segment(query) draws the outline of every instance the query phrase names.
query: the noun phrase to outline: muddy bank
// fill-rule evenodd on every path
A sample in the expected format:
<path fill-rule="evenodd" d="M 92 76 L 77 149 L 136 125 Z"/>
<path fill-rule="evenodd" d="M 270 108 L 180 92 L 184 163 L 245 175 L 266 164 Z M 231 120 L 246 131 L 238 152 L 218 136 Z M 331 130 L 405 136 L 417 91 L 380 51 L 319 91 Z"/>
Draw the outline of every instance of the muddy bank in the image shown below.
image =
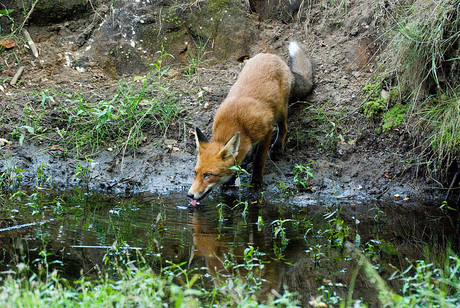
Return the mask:
<path fill-rule="evenodd" d="M 363 102 L 361 90 L 371 76 L 378 62 L 379 36 L 383 31 L 381 18 L 372 1 L 350 2 L 347 14 L 333 12 L 323 3 L 313 3 L 310 7 L 297 9 L 298 18 L 282 21 L 249 14 L 251 8 L 238 7 L 238 12 L 232 12 L 246 21 L 238 26 L 249 31 L 241 35 L 235 30 L 224 30 L 219 25 L 228 19 L 211 22 L 211 26 L 223 32 L 210 34 L 205 32 L 197 35 L 210 43 L 201 45 L 204 55 L 191 78 L 186 73 L 190 65 L 184 45 L 169 45 L 167 52 L 175 55 L 165 80 L 184 108 L 185 134 L 173 126 L 164 136 L 153 129 L 144 131 L 150 137 L 136 148 L 125 151 L 110 144 L 87 160 L 72 151 L 61 151 L 58 143 L 37 139 L 37 135 L 20 128 L 26 137 L 21 141 L 15 131 L 21 127 L 30 110 L 40 110 L 44 93 L 78 93 L 88 100 L 97 101 L 112 94 L 117 81 L 114 77 L 125 73 L 128 80 L 145 71 L 160 45 L 151 44 L 139 37 L 150 24 L 153 31 L 164 30 L 166 37 L 178 34 L 183 25 L 177 23 L 185 13 L 198 12 L 190 7 L 176 8 L 169 14 L 169 23 L 163 24 L 157 20 L 135 19 L 131 13 L 157 12 L 153 15 L 160 19 L 157 9 L 144 4 L 124 14 L 122 5 L 112 9 L 102 5 L 88 16 L 42 25 L 31 23 L 28 27 L 40 51 L 40 56 L 37 60 L 25 48 L 16 51 L 21 63 L 27 64 L 20 83 L 14 87 L 5 83 L 1 94 L 2 138 L 12 142 L 1 146 L 0 172 L 5 174 L 5 186 L 20 179 L 21 185 L 66 189 L 79 185 L 106 193 L 113 193 L 186 191 L 191 183 L 195 158 L 195 146 L 192 132 L 195 124 L 209 136 L 213 115 L 243 65 L 236 61 L 239 56 L 267 51 L 278 54 L 287 60 L 287 45 L 290 40 L 299 41 L 305 46 L 315 64 L 316 87 L 306 101 L 290 106 L 287 151 L 280 161 L 268 160 L 263 190 L 272 195 L 291 196 L 305 204 L 316 198 L 394 199 L 401 203 L 428 199 L 436 203 L 443 195 L 435 187 L 435 182 L 423 176 L 422 160 L 413 149 L 409 134 L 402 127 L 383 133 L 376 133 L 381 124 L 366 119 L 360 108 Z M 294 165 L 309 163 L 314 177 L 305 191 L 294 184 Z M 52 108 L 70 103 L 56 95 L 40 118 L 40 125 L 54 129 Z M 10 64 L 2 72 L 9 78 L 15 74 L 18 64 L 7 53 Z M 111 39 L 109 33 L 122 24 L 129 27 L 121 29 L 113 41 L 106 42 L 100 38 Z M 192 47 L 190 35 L 198 33 L 189 27 L 186 37 L 177 40 Z M 235 41 L 218 44 L 218 35 L 229 35 Z M 237 46 L 222 58 L 222 48 L 229 48 L 227 44 Z M 131 47 L 130 42 L 141 43 L 144 48 Z M 186 58 L 180 56 L 184 49 Z M 217 8 L 222 13 L 226 8 Z"/>

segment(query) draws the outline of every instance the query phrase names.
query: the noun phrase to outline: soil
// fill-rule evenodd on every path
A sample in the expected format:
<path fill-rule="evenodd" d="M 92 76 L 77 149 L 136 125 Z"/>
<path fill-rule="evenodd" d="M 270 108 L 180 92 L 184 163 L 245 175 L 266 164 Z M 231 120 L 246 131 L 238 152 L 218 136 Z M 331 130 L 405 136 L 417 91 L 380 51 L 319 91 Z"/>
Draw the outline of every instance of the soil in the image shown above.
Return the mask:
<path fill-rule="evenodd" d="M 440 194 L 418 168 L 419 159 L 407 132 L 402 128 L 379 134 L 375 132 L 382 125 L 363 117 L 361 89 L 371 78 L 379 59 L 380 43 L 379 38 L 385 29 L 381 28 L 379 18 L 374 9 L 374 0 L 350 2 L 347 14 L 330 14 L 321 3 L 312 5 L 307 18 L 286 23 L 275 20 L 256 20 L 259 41 L 250 46 L 251 54 L 267 51 L 278 54 L 287 60 L 287 45 L 290 40 L 296 40 L 305 46 L 315 64 L 315 88 L 306 101 L 290 105 L 289 138 L 284 156 L 276 162 L 268 159 L 263 188 L 267 195 L 287 194 L 286 185 L 295 190 L 294 199 L 305 205 L 318 198 L 345 199 L 391 199 L 402 203 L 434 201 Z M 50 25 L 29 25 L 28 28 L 41 54 L 37 59 L 26 49 L 16 49 L 15 53 L 25 70 L 18 85 L 12 86 L 4 82 L 0 91 L 1 117 L 10 121 L 1 125 L 0 137 L 13 143 L 1 146 L 2 161 L 0 167 L 2 172 L 13 166 L 23 169 L 22 184 L 33 186 L 37 180 L 37 168 L 43 164 L 57 189 L 67 189 L 83 183 L 75 177 L 77 163 L 86 164 L 85 160 L 70 153 L 64 156 L 53 149 L 51 144 L 27 137 L 21 147 L 17 139 L 12 140 L 11 133 L 25 115 L 24 107 L 38 108 L 42 100 L 35 93 L 51 89 L 64 93 L 83 93 L 86 99 L 99 100 L 113 93 L 118 83 L 111 72 L 90 58 L 82 57 L 80 65 L 86 67 L 86 71 L 80 71 L 74 61 L 69 64 L 68 53 L 84 53 L 85 41 L 92 38 L 81 36 L 81 30 L 87 21 L 78 19 Z M 109 193 L 184 191 L 184 196 L 192 182 L 195 159 L 194 124 L 210 135 L 213 114 L 231 86 L 242 66 L 235 58 L 225 62 L 205 61 L 197 68 L 199 77 L 192 81 L 180 73 L 181 65 L 174 67 L 178 74 L 170 74 L 168 78 L 172 88 L 176 90 L 186 110 L 184 116 L 188 119 L 186 139 L 180 138 L 177 131 L 170 130 L 167 136 L 159 136 L 155 130 L 148 132 L 150 138 L 137 149 L 124 154 L 119 151 L 103 151 L 91 158 L 96 162 L 88 188 Z M 294 184 L 294 165 L 311 163 L 314 176 L 306 190 L 298 190 Z M 9 65 L 2 70 L 2 77 L 12 78 L 19 66 Z M 164 144 L 157 146 L 155 140 L 176 139 L 174 146 Z M 41 119 L 41 123 L 52 123 L 53 113 L 48 113 Z M 4 51 L 1 56 L 10 55 L 12 51 Z M 54 102 L 47 102 L 51 111 Z M 14 63 L 9 56 L 6 61 Z"/>

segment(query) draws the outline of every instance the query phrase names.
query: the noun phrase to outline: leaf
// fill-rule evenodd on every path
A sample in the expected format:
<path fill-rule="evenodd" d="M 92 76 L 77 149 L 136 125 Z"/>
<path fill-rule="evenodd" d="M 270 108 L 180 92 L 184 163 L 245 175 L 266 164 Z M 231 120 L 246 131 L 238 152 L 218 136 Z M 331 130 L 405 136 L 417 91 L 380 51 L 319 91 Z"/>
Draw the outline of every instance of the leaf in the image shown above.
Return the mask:
<path fill-rule="evenodd" d="M 64 148 L 60 146 L 57 145 L 53 145 L 49 148 L 52 150 L 61 151 L 63 152 L 64 150 Z"/>
<path fill-rule="evenodd" d="M 14 48 L 17 45 L 14 42 L 8 39 L 5 40 L 1 41 L 0 42 L 0 46 L 4 47 L 6 49 Z"/>
<path fill-rule="evenodd" d="M 7 16 L 13 12 L 14 12 L 14 9 L 3 9 L 5 10 L 0 10 L 0 17 L 5 16 Z"/>
<path fill-rule="evenodd" d="M 30 126 L 24 125 L 25 126 L 21 126 L 21 128 L 25 128 L 30 134 L 34 134 L 35 132 L 34 128 Z"/>
<path fill-rule="evenodd" d="M 25 139 L 25 134 L 21 134 L 21 135 L 19 139 L 19 143 L 21 147 L 23 145 L 24 137 Z"/>

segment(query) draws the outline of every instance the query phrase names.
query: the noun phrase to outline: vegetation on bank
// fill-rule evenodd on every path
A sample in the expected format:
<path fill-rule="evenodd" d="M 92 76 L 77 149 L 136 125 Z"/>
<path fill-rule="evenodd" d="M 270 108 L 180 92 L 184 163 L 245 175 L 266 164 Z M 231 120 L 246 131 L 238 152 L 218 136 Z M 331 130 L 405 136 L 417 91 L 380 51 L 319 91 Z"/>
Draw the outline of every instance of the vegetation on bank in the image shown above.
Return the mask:
<path fill-rule="evenodd" d="M 83 306 L 150 307 L 172 306 L 177 307 L 300 307 L 300 302 L 295 293 L 286 291 L 282 295 L 275 292 L 265 300 L 256 299 L 257 289 L 237 278 L 229 278 L 223 283 L 208 290 L 195 285 L 197 276 L 178 266 L 165 269 L 159 276 L 148 267 L 139 268 L 132 262 L 120 267 L 120 277 L 115 279 L 102 272 L 101 277 L 95 280 L 82 278 L 73 282 L 60 277 L 56 271 L 41 276 L 20 274 L 12 275 L 3 274 L 0 280 L 0 304 L 4 307 L 79 307 Z M 396 274 L 403 282 L 403 288 L 400 296 L 387 288 L 385 283 L 378 275 L 368 260 L 364 262 L 364 270 L 370 282 L 374 282 L 379 290 L 379 300 L 383 307 L 458 307 L 460 303 L 460 259 L 455 256 L 450 256 L 445 267 L 439 267 L 419 261 L 402 273 Z M 324 287 L 317 291 L 324 294 L 310 301 L 310 307 L 368 307 L 364 301 L 341 298 Z M 173 280 L 183 274 L 187 280 L 181 285 Z M 353 295 L 353 290 L 350 286 L 349 296 Z M 176 270 L 181 268 L 180 275 Z"/>
<path fill-rule="evenodd" d="M 115 149 L 124 153 L 128 149 L 136 148 L 150 137 L 148 132 L 154 130 L 158 136 L 163 136 L 156 140 L 148 140 L 157 144 L 171 137 L 180 138 L 185 135 L 185 120 L 183 116 L 185 109 L 181 104 L 176 94 L 162 77 L 168 68 L 161 65 L 164 58 L 170 56 L 163 51 L 158 53 L 159 58 L 152 66 L 152 70 L 144 77 L 134 77 L 134 80 L 120 80 L 118 86 L 113 93 L 106 98 L 88 97 L 87 93 L 69 93 L 50 89 L 31 93 L 32 101 L 24 105 L 21 119 L 9 119 L 7 114 L 0 114 L 0 121 L 12 127 L 11 136 L 22 144 L 26 138 L 35 142 L 53 146 L 55 150 L 61 150 L 64 154 L 71 151 L 78 157 L 87 157 L 107 149 Z"/>
<path fill-rule="evenodd" d="M 384 40 L 380 64 L 373 81 L 364 87 L 363 92 L 364 99 L 363 110 L 368 118 L 381 119 L 383 131 L 405 124 L 404 131 L 415 137 L 430 171 L 445 171 L 453 164 L 457 164 L 460 152 L 460 79 L 460 14 L 457 0 L 426 1 L 415 0 L 413 1 L 398 1 L 387 6 L 381 5 L 386 20 L 390 20 L 392 24 Z"/>

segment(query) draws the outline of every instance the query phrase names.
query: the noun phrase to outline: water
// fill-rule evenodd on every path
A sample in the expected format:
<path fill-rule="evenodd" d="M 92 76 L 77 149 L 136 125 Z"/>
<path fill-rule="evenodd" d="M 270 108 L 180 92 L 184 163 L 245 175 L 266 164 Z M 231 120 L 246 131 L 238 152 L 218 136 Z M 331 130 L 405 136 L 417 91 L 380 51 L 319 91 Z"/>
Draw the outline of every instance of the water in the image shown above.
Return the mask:
<path fill-rule="evenodd" d="M 325 290 L 333 295 L 346 296 L 351 281 L 359 268 L 348 250 L 344 249 L 344 242 L 350 242 L 365 254 L 383 279 L 387 280 L 390 287 L 397 289 L 400 284 L 399 280 L 388 280 L 396 270 L 404 270 L 414 259 L 442 259 L 448 244 L 456 252 L 458 245 L 458 217 L 449 216 L 432 206 L 410 205 L 400 202 L 383 203 L 374 201 L 327 202 L 319 200 L 310 200 L 307 205 L 284 200 L 254 200 L 240 204 L 233 200 L 217 200 L 210 198 L 196 208 L 189 207 L 183 194 L 155 195 L 120 198 L 78 192 L 56 193 L 43 191 L 34 194 L 18 193 L 0 210 L 0 270 L 3 274 L 16 272 L 18 264 L 25 263 L 35 270 L 48 264 L 69 279 L 78 279 L 83 275 L 96 277 L 98 269 L 107 267 L 106 258 L 118 251 L 126 252 L 135 259 L 137 251 L 156 269 L 169 264 L 178 264 L 202 274 L 200 280 L 211 285 L 217 276 L 238 275 L 245 277 L 250 266 L 254 266 L 265 281 L 261 293 L 274 289 L 281 292 L 284 287 L 302 294 L 305 303 Z M 377 303 L 377 292 L 363 274 L 357 276 L 353 291 L 353 298 L 362 298 L 368 303 Z"/>

